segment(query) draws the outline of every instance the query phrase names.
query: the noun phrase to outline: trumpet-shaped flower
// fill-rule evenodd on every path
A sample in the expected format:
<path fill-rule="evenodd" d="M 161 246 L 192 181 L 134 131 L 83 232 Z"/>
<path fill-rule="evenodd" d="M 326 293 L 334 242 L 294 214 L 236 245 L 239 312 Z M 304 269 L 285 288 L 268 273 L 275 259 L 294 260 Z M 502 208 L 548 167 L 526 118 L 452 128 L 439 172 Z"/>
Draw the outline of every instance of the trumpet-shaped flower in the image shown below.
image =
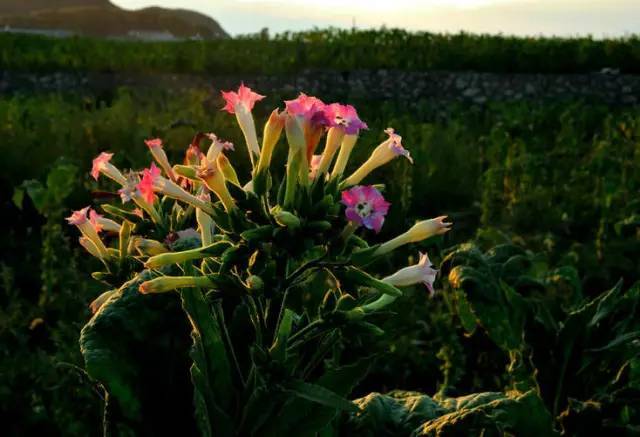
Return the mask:
<path fill-rule="evenodd" d="M 233 143 L 227 141 L 223 141 L 219 139 L 216 135 L 212 133 L 205 134 L 212 142 L 212 143 L 207 152 L 206 156 L 209 161 L 215 161 L 222 152 L 226 150 L 235 150 Z"/>
<path fill-rule="evenodd" d="M 145 143 L 149 149 L 152 155 L 156 161 L 165 172 L 168 177 L 175 182 L 176 177 L 169 162 L 168 158 L 163 148 L 163 141 L 159 138 L 155 138 L 153 139 L 145 140 Z"/>
<path fill-rule="evenodd" d="M 71 216 L 66 219 L 70 225 L 75 225 L 80 231 L 95 247 L 100 258 L 105 259 L 109 257 L 108 250 L 98 235 L 98 231 L 87 215 L 92 211 L 90 207 L 86 207 L 84 208 L 73 212 Z"/>
<path fill-rule="evenodd" d="M 355 108 L 351 105 L 345 105 L 337 103 L 334 103 L 329 106 L 333 116 L 334 116 L 334 125 L 342 128 L 346 134 L 353 135 L 358 134 L 361 129 L 366 129 L 368 128 L 367 124 L 360 119 Z"/>
<path fill-rule="evenodd" d="M 78 238 L 80 244 L 88 253 L 97 258 L 101 258 L 101 255 L 94 243 L 86 237 L 82 236 Z"/>
<path fill-rule="evenodd" d="M 156 166 L 153 162 L 149 169 L 144 169 L 142 178 L 136 187 L 139 192 L 144 200 L 149 204 L 153 205 L 155 198 L 155 189 L 156 183 L 159 179 L 161 174 L 160 169 L 156 167 Z"/>
<path fill-rule="evenodd" d="M 447 216 L 441 216 L 436 218 L 422 221 L 417 223 L 404 233 L 381 245 L 375 253 L 377 255 L 383 255 L 403 245 L 410 243 L 422 241 L 433 236 L 443 234 L 447 232 L 451 229 L 452 223 L 448 222 L 445 222 Z"/>
<path fill-rule="evenodd" d="M 390 205 L 376 188 L 372 186 L 358 186 L 342 192 L 342 202 L 346 207 L 345 216 L 351 222 L 358 225 L 362 225 L 379 233 Z"/>
<path fill-rule="evenodd" d="M 142 219 L 142 210 L 146 211 L 155 223 L 160 223 L 161 221 L 159 214 L 152 203 L 147 202 L 138 187 L 141 181 L 139 175 L 135 172 L 131 172 L 127 174 L 126 181 L 122 188 L 118 192 L 123 204 L 132 201 L 139 207 L 139 215 Z M 152 196 L 152 201 L 155 199 Z M 135 214 L 136 210 L 133 211 Z"/>
<path fill-rule="evenodd" d="M 226 92 L 222 91 L 222 95 L 225 100 L 226 104 L 223 110 L 236 115 L 236 118 L 245 138 L 249 153 L 252 166 L 255 167 L 255 160 L 260 154 L 260 150 L 258 144 L 255 123 L 251 112 L 256 102 L 266 97 L 252 91 L 251 89 L 241 84 L 237 92 L 232 91 Z"/>
<path fill-rule="evenodd" d="M 391 127 L 384 131 L 389 135 L 389 138 L 379 145 L 372 153 L 368 160 L 341 184 L 341 188 L 355 185 L 359 183 L 370 173 L 377 168 L 385 164 L 399 156 L 404 156 L 413 164 L 410 154 L 402 145 L 402 137 L 396 133 Z"/>
<path fill-rule="evenodd" d="M 113 157 L 113 153 L 101 152 L 97 157 L 93 159 L 92 165 L 91 176 L 96 180 L 98 180 L 100 174 L 103 174 L 108 177 L 120 184 L 123 185 L 126 183 L 126 179 L 118 169 L 110 163 L 111 158 Z"/>
<path fill-rule="evenodd" d="M 121 227 L 118 223 L 110 219 L 105 218 L 92 209 L 89 209 L 89 220 L 98 234 L 104 230 L 105 231 L 119 233 Z"/>
<path fill-rule="evenodd" d="M 155 197 L 155 192 L 159 192 L 168 197 L 202 209 L 212 214 L 212 210 L 210 206 L 172 181 L 161 176 L 156 166 L 152 163 L 151 168 L 143 170 L 143 178 L 137 187 L 145 201 L 152 203 Z"/>
<path fill-rule="evenodd" d="M 340 153 L 334 171 L 334 175 L 342 174 L 346 165 L 351 152 L 361 129 L 366 129 L 368 125 L 359 119 L 356 109 L 350 105 L 343 105 L 338 103 L 334 103 L 328 106 L 333 120 L 333 125 L 329 128 L 326 141 L 318 171 L 318 176 L 323 175 L 328 169 L 339 147 L 340 147 Z"/>
<path fill-rule="evenodd" d="M 217 161 L 211 161 L 206 157 L 204 157 L 199 168 L 197 170 L 197 177 L 202 180 L 208 189 L 216 194 L 216 195 L 221 201 L 226 211 L 229 211 L 235 207 L 235 201 L 229 192 L 226 185 L 225 177 L 220 169 Z M 212 214 L 212 210 L 207 207 L 202 209 L 209 214 Z"/>
<path fill-rule="evenodd" d="M 222 96 L 226 103 L 223 109 L 224 110 L 231 114 L 235 114 L 239 109 L 239 107 L 243 107 L 244 110 L 251 112 L 256 102 L 261 100 L 266 97 L 254 92 L 248 87 L 246 87 L 242 82 L 237 92 L 231 91 L 222 91 Z"/>
<path fill-rule="evenodd" d="M 300 119 L 303 129 L 306 147 L 306 153 L 307 161 L 310 161 L 315 150 L 326 127 L 330 127 L 335 126 L 335 115 L 331 105 L 327 105 L 319 99 L 315 97 L 301 93 L 296 99 L 285 101 L 287 111 L 289 115 Z"/>
<path fill-rule="evenodd" d="M 326 116 L 325 111 L 325 104 L 321 99 L 301 93 L 296 99 L 285 101 L 286 112 L 293 116 L 301 116 L 306 120 L 319 124 L 327 124 L 329 121 Z"/>
<path fill-rule="evenodd" d="M 423 283 L 432 297 L 434 293 L 433 283 L 434 283 L 438 270 L 434 269 L 432 264 L 428 257 L 427 253 L 420 253 L 419 262 L 415 265 L 406 267 L 383 279 L 383 281 L 395 286 L 408 286 L 420 283 Z"/>

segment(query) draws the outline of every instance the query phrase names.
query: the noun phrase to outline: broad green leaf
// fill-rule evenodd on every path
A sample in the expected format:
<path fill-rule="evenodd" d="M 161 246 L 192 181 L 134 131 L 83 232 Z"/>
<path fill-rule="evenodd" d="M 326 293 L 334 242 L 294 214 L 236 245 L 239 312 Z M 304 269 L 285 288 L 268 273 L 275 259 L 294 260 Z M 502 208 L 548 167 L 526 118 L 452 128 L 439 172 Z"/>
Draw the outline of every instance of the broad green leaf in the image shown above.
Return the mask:
<path fill-rule="evenodd" d="M 122 286 L 114 296 L 109 299 L 82 329 L 80 340 L 81 351 L 85 360 L 85 368 L 91 377 L 102 383 L 110 394 L 112 402 L 132 426 L 140 427 L 150 433 L 175 432 L 182 428 L 187 434 L 195 430 L 192 407 L 192 393 L 188 376 L 189 372 L 188 341 L 189 326 L 175 294 L 145 295 L 138 292 L 139 283 L 153 276 L 145 272 Z"/>
<path fill-rule="evenodd" d="M 321 386 L 300 381 L 296 381 L 287 385 L 287 390 L 304 399 L 335 409 L 347 411 L 357 411 L 358 407 L 352 402 Z"/>

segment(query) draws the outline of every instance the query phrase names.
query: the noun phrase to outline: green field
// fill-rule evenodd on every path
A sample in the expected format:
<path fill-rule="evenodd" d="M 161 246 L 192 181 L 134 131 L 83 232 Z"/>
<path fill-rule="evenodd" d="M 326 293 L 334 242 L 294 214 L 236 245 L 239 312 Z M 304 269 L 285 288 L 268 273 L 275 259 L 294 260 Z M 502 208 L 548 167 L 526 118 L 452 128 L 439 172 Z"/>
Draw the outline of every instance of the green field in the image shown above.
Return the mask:
<path fill-rule="evenodd" d="M 383 138 L 382 128 L 392 126 L 401 134 L 416 163 L 412 167 L 399 160 L 378 171 L 390 198 L 396 199 L 378 241 L 384 241 L 419 218 L 448 213 L 455 223 L 454 232 L 422 247 L 443 255 L 456 244 L 472 241 L 482 252 L 500 244 L 513 244 L 526 251 L 528 275 L 544 283 L 541 301 L 551 315 L 570 310 L 612 288 L 621 279 L 624 291 L 640 279 L 640 108 L 580 102 L 503 102 L 475 109 L 456 104 L 435 108 L 424 98 L 409 109 L 402 102 L 352 101 L 371 129 L 363 133 L 350 165 L 354 169 Z M 143 140 L 156 135 L 164 139 L 170 159 L 178 163 L 196 131 L 210 131 L 241 146 L 243 139 L 232 116 L 220 111 L 223 101 L 206 89 L 193 89 L 179 96 L 164 90 L 121 89 L 99 95 L 71 91 L 61 94 L 19 93 L 0 97 L 0 181 L 3 216 L 10 218 L 2 240 L 0 317 L 0 421 L 9 424 L 8 436 L 36 432 L 46 435 L 92 435 L 99 429 L 102 403 L 95 385 L 79 370 L 83 365 L 77 342 L 79 330 L 91 315 L 86 305 L 105 289 L 87 274 L 99 263 L 87 258 L 77 244 L 77 233 L 62 221 L 66 215 L 92 201 L 88 193 L 100 189 L 89 173 L 92 158 L 105 149 L 115 153 L 114 162 L 122 168 L 147 166 L 150 160 Z M 613 67 L 627 73 L 640 73 L 640 41 L 636 36 L 618 40 L 566 39 L 527 39 L 464 35 L 410 34 L 398 31 L 356 33 L 332 31 L 279 36 L 273 40 L 250 38 L 225 41 L 160 44 L 127 43 L 80 39 L 57 40 L 0 35 L 0 69 L 31 72 L 80 71 L 223 73 L 242 79 L 242 75 L 293 73 L 305 68 L 433 70 L 470 70 L 504 72 L 574 73 Z M 421 289 L 403 296 L 395 310 L 403 316 L 385 321 L 385 335 L 379 341 L 380 359 L 354 395 L 399 388 L 430 393 L 441 390 L 452 395 L 508 389 L 518 369 L 506 369 L 512 356 L 482 328 L 465 335 L 466 324 L 447 294 L 446 276 L 438 280 L 444 297 L 428 300 Z M 638 432 L 638 398 L 630 397 L 626 409 L 603 401 L 615 397 L 608 384 L 614 376 L 600 369 L 567 377 L 567 388 L 552 388 L 561 366 L 545 368 L 532 356 L 541 372 L 537 374 L 542 398 L 553 416 L 568 411 L 562 426 L 581 436 L 592 417 L 607 419 L 601 431 Z M 601 362 L 625 368 L 624 389 L 634 393 L 640 386 L 638 354 L 614 349 Z M 260 101 L 254 112 L 261 121 L 281 99 L 295 97 L 284 93 Z M 242 146 L 228 156 L 241 175 L 250 169 Z M 594 410 L 570 404 L 569 397 L 583 403 L 596 398 L 609 409 Z M 543 338 L 529 339 L 532 350 L 543 349 Z M 611 324 L 634 323 L 617 315 Z M 281 160 L 287 152 L 283 146 L 275 152 Z M 635 305 L 628 320 L 639 320 Z M 584 369 L 590 365 L 585 346 Z"/>
<path fill-rule="evenodd" d="M 257 36 L 216 41 L 194 41 L 171 43 L 123 42 L 81 38 L 53 39 L 6 34 L 0 35 L 0 68 L 7 70 L 40 71 L 76 70 L 130 72 L 173 72 L 203 74 L 277 74 L 292 73 L 311 68 L 343 70 L 374 69 L 392 69 L 413 71 L 442 70 L 467 70 L 512 73 L 573 73 L 597 71 L 603 68 L 616 68 L 625 73 L 640 73 L 640 39 L 636 36 L 615 39 L 571 38 L 529 38 L 464 34 L 412 33 L 400 30 L 380 30 L 364 31 L 318 30 L 301 33 L 282 34 L 269 39 Z"/>

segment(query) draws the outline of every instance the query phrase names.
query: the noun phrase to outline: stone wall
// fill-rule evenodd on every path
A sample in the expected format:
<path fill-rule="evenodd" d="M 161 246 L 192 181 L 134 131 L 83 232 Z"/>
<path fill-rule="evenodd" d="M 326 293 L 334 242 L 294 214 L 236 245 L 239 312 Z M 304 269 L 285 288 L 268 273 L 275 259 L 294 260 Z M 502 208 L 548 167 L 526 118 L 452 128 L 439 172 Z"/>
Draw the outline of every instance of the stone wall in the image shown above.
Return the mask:
<path fill-rule="evenodd" d="M 264 94 L 273 93 L 292 95 L 300 91 L 336 99 L 361 98 L 410 101 L 416 99 L 425 98 L 440 102 L 456 101 L 480 105 L 493 101 L 536 100 L 595 100 L 614 105 L 640 105 L 640 75 L 625 75 L 609 70 L 585 74 L 506 74 L 463 72 L 410 72 L 379 70 L 342 72 L 328 71 L 306 71 L 296 75 L 270 76 L 203 76 L 164 74 L 89 73 L 65 72 L 44 75 L 10 72 L 0 72 L 0 92 L 4 94 L 23 91 L 39 91 L 108 90 L 123 86 L 146 88 L 160 87 L 178 92 L 190 88 L 210 88 L 214 91 L 236 87 L 240 80 Z"/>

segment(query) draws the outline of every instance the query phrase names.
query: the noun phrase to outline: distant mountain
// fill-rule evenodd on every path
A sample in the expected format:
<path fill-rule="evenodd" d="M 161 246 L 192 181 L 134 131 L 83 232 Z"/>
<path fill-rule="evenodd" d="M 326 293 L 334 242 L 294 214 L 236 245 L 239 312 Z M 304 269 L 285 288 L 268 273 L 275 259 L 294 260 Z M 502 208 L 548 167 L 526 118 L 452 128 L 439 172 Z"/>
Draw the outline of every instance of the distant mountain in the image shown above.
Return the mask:
<path fill-rule="evenodd" d="M 1 0 L 0 5 L 0 27 L 27 29 L 65 30 L 81 35 L 101 37 L 135 37 L 151 39 L 191 38 L 199 37 L 205 39 L 229 38 L 229 36 L 215 20 L 203 14 L 183 9 L 168 9 L 157 7 L 152 7 L 131 11 L 122 9 L 114 5 L 108 0 Z"/>

